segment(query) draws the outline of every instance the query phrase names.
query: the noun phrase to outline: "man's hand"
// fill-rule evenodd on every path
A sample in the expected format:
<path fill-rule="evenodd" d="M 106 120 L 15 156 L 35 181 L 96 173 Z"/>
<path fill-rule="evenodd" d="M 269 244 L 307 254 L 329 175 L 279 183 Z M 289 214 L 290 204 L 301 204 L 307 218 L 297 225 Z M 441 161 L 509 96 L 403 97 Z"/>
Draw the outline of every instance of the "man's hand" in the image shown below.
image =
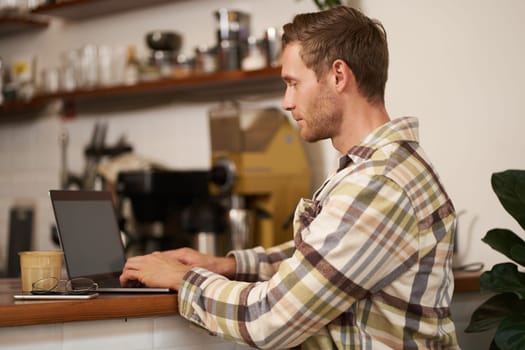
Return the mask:
<path fill-rule="evenodd" d="M 192 267 L 201 267 L 213 272 L 223 275 L 231 279 L 235 277 L 236 267 L 234 257 L 219 257 L 203 254 L 191 248 L 182 248 L 180 249 L 165 251 L 160 253 L 169 259 L 186 265 Z"/>
<path fill-rule="evenodd" d="M 169 288 L 173 290 L 178 290 L 183 277 L 192 267 L 183 264 L 174 260 L 169 259 L 161 253 L 156 252 L 151 254 L 129 258 L 126 263 L 122 274 L 119 279 L 122 286 L 131 281 L 137 281 L 149 287 Z"/>
<path fill-rule="evenodd" d="M 175 290 L 179 289 L 182 279 L 189 270 L 194 267 L 201 267 L 229 278 L 234 278 L 236 270 L 235 259 L 232 257 L 217 257 L 203 254 L 195 250 L 188 248 L 180 248 L 182 249 L 160 252 L 155 252 L 151 254 L 129 258 L 126 263 L 122 274 L 120 277 L 120 283 L 124 285 L 129 282 L 137 281 L 149 287 L 156 287 L 169 288 Z"/>

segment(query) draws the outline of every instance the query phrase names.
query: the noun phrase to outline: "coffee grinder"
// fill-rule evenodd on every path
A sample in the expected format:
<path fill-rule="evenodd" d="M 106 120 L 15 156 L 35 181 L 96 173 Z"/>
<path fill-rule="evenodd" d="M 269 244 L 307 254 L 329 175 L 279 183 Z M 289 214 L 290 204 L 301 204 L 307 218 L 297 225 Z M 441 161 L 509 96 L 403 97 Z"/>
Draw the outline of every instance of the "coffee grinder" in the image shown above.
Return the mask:
<path fill-rule="evenodd" d="M 212 155 L 211 192 L 222 198 L 226 204 L 227 222 L 233 249 L 249 248 L 258 245 L 269 247 L 293 239 L 293 232 L 291 224 L 296 205 L 301 197 L 309 197 L 311 190 L 311 172 L 302 141 L 297 130 L 283 113 L 276 108 L 258 109 L 241 109 L 236 103 L 226 103 L 209 111 Z"/>

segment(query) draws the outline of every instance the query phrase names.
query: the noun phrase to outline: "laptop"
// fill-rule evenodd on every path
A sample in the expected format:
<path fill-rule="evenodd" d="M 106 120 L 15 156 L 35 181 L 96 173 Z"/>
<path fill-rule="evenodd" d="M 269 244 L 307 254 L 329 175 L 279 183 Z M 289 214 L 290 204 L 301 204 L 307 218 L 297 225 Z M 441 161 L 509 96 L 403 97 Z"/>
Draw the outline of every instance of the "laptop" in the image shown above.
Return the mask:
<path fill-rule="evenodd" d="M 63 190 L 51 190 L 49 191 L 55 218 L 60 244 L 64 253 L 64 258 L 68 275 L 70 279 L 82 277 L 91 279 L 98 284 L 97 292 L 116 292 L 120 293 L 137 292 L 141 293 L 156 292 L 174 292 L 167 288 L 151 288 L 143 286 L 121 287 L 119 279 L 126 261 L 125 253 L 111 192 L 107 191 Z"/>

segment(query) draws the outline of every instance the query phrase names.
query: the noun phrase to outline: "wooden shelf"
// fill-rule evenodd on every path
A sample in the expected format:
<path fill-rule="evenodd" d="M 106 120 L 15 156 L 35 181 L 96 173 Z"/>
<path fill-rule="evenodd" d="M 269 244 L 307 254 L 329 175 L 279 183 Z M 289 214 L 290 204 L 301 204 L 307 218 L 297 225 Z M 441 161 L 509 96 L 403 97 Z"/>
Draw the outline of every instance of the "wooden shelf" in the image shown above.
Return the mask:
<path fill-rule="evenodd" d="M 119 95 L 154 94 L 165 92 L 172 93 L 183 92 L 216 93 L 220 93 L 231 90 L 240 90 L 241 93 L 247 93 L 251 90 L 256 91 L 260 91 L 264 89 L 264 82 L 274 86 L 274 82 L 281 84 L 280 73 L 280 68 L 274 67 L 253 71 L 229 71 L 198 75 L 190 75 L 186 77 L 176 78 L 166 78 L 157 80 L 141 82 L 134 85 L 123 85 L 79 90 L 72 92 L 38 96 L 44 99 L 59 98 L 69 100 L 74 100 L 87 98 L 112 97 Z"/>
<path fill-rule="evenodd" d="M 50 22 L 49 19 L 45 18 L 41 16 L 34 16 L 26 14 L 13 14 L 0 15 L 0 36 L 17 34 L 29 30 L 41 30 L 47 28 Z"/>
<path fill-rule="evenodd" d="M 187 99 L 206 99 L 219 100 L 233 96 L 242 96 L 266 93 L 278 93 L 285 89 L 280 77 L 280 67 L 272 67 L 253 71 L 228 71 L 199 75 L 192 75 L 180 78 L 166 78 L 158 80 L 142 82 L 134 85 L 124 85 L 77 90 L 70 92 L 37 95 L 31 101 L 23 102 L 8 102 L 0 107 L 0 119 L 6 119 L 16 114 L 35 112 L 44 107 L 47 103 L 58 100 L 68 103 L 69 108 L 72 104 L 77 105 L 87 101 L 90 106 L 97 106 L 101 108 L 115 102 L 123 102 L 129 104 L 136 103 L 137 97 L 147 98 L 168 97 L 171 101 L 178 96 Z"/>
<path fill-rule="evenodd" d="M 83 104 L 82 108 L 93 108 L 106 109 L 117 104 L 137 107 L 137 100 L 164 101 L 178 97 L 186 99 L 206 99 L 219 100 L 241 96 L 265 93 L 278 93 L 285 90 L 280 78 L 280 66 L 253 71 L 234 71 L 220 72 L 203 75 L 192 75 L 181 77 L 166 78 L 150 81 L 141 82 L 134 85 L 125 85 L 101 87 L 49 94 L 39 94 L 30 101 L 24 102 L 5 102 L 0 107 L 0 117 L 1 121 L 12 120 L 18 120 L 21 115 L 25 117 L 35 115 L 52 101 L 63 101 L 63 109 L 71 111 L 76 109 Z M 0 17 L 0 33 L 13 33 L 20 29 L 37 28 L 45 28 L 50 24 L 51 15 L 73 20 L 106 15 L 113 13 L 154 6 L 160 3 L 190 1 L 185 0 L 65 0 L 41 6 L 24 15 L 18 14 L 11 14 Z"/>
<path fill-rule="evenodd" d="M 28 13 L 23 13 L 11 12 L 0 15 L 0 36 L 12 35 L 32 30 L 40 30 L 48 27 L 52 17 L 60 17 L 69 20 L 79 20 L 99 16 L 103 16 L 136 9 L 154 6 L 158 4 L 170 2 L 174 0 L 71 0 L 39 6 Z"/>
<path fill-rule="evenodd" d="M 43 14 L 51 16 L 59 17 L 70 20 L 78 20 L 98 16 L 103 16 L 120 12 L 154 6 L 154 5 L 169 2 L 173 2 L 174 0 L 89 0 L 70 0 L 66 1 L 61 1 L 51 4 L 40 6 L 32 11 L 33 14 Z M 175 0 L 179 1 L 183 0 Z"/>
<path fill-rule="evenodd" d="M 0 105 L 0 113 L 4 114 L 7 113 L 13 113 L 34 111 L 35 110 L 40 109 L 53 99 L 47 96 L 38 96 L 29 101 L 4 102 L 4 104 Z"/>

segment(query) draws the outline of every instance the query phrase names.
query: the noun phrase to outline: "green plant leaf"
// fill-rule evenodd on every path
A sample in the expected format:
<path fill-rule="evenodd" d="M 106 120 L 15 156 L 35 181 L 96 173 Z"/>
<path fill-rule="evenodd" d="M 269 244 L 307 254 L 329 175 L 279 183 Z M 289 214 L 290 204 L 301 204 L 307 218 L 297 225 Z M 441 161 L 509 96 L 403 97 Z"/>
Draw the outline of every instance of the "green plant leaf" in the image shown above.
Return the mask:
<path fill-rule="evenodd" d="M 525 265 L 525 241 L 518 236 L 513 232 L 507 229 L 496 228 L 488 231 L 484 238 L 482 238 L 482 241 L 489 245 L 493 249 L 503 254 L 512 260 L 522 265 Z"/>
<path fill-rule="evenodd" d="M 501 321 L 513 313 L 515 309 L 518 309 L 517 305 L 519 305 L 520 301 L 516 294 L 510 293 L 502 293 L 491 297 L 478 307 L 471 316 L 469 324 L 465 330 L 466 333 L 482 332 L 497 327 Z"/>
<path fill-rule="evenodd" d="M 512 259 L 520 264 L 520 265 L 525 266 L 525 246 L 519 245 L 511 248 L 511 253 Z"/>
<path fill-rule="evenodd" d="M 318 8 L 320 10 L 324 10 L 337 6 L 342 5 L 341 0 L 314 0 L 314 2 Z"/>
<path fill-rule="evenodd" d="M 494 340 L 495 339 L 492 339 L 489 349 L 490 350 L 501 350 L 497 345 Z"/>
<path fill-rule="evenodd" d="M 494 265 L 490 271 L 483 273 L 480 277 L 480 289 L 483 291 L 488 291 L 498 293 L 516 293 L 521 299 L 525 298 L 525 273 L 519 272 L 516 265 L 512 263 L 502 263 Z"/>
<path fill-rule="evenodd" d="M 494 265 L 491 270 L 480 275 L 480 290 L 500 293 L 489 299 L 475 310 L 471 317 L 470 323 L 464 332 L 480 332 L 497 327 L 495 335 L 490 345 L 491 350 L 504 350 L 525 349 L 525 273 L 519 272 L 516 264 L 510 262 Z M 491 181 L 492 187 L 504 209 L 525 229 L 525 170 L 507 170 L 502 172 L 492 174 Z M 494 249 L 520 265 L 525 266 L 525 241 L 513 232 L 507 229 L 496 228 L 489 231 L 482 240 Z"/>
<path fill-rule="evenodd" d="M 502 321 L 497 330 L 494 339 L 498 347 L 503 350 L 512 350 L 525 349 L 525 317 L 522 315 L 514 315 L 507 318 Z"/>
<path fill-rule="evenodd" d="M 508 213 L 517 220 L 521 227 L 525 230 L 525 170 L 508 170 L 492 174 L 491 181 L 492 187 L 500 202 Z"/>

